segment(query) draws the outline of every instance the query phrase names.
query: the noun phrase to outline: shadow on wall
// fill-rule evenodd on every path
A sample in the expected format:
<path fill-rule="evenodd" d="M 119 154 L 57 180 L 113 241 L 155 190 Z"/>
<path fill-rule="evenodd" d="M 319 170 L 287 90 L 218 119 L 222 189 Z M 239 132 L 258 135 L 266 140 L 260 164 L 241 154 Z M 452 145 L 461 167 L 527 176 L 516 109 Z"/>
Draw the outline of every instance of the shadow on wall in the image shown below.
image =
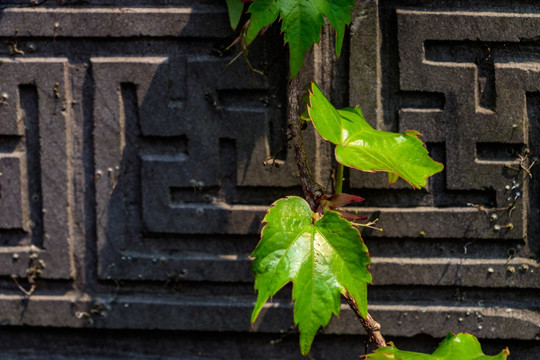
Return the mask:
<path fill-rule="evenodd" d="M 268 205 L 283 192 L 299 186 L 288 165 L 280 168 L 263 167 L 261 163 L 285 145 L 284 102 L 286 85 L 285 50 L 274 51 L 280 34 L 274 30 L 275 34 L 252 49 L 254 64 L 268 73 L 265 77 L 252 73 L 242 58 L 227 67 L 235 52 L 223 50 L 232 40 L 232 35 L 217 40 L 185 38 L 183 33 L 173 40 L 177 45 L 166 47 L 173 52 L 158 56 L 91 57 L 91 74 L 85 83 L 94 89 L 92 95 L 93 107 L 87 111 L 92 124 L 95 165 L 87 179 L 96 183 L 96 232 L 98 240 L 99 276 L 112 279 L 165 280 L 172 274 L 185 274 L 185 280 L 204 281 L 252 281 L 247 256 L 256 244 L 265 210 L 251 208 L 250 204 Z M 203 239 L 229 239 L 232 235 L 249 237 L 230 252 L 230 248 Z M 168 264 L 155 271 L 155 258 L 165 258 Z M 121 264 L 126 257 L 133 262 L 116 270 L 110 264 Z M 205 270 L 202 263 L 194 264 L 200 256 L 208 258 Z M 202 239 L 198 246 L 185 245 L 186 238 L 191 245 L 194 239 Z M 264 56 L 273 53 L 272 63 Z M 190 37 L 192 30 L 185 30 Z"/>

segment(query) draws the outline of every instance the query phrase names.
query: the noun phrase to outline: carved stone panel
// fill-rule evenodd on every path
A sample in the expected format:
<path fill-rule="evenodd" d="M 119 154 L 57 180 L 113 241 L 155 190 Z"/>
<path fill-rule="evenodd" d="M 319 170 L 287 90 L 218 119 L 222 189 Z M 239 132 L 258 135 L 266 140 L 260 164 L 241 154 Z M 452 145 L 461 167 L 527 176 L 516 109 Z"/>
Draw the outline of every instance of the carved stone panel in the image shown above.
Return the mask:
<path fill-rule="evenodd" d="M 276 79 L 254 74 L 242 61 L 226 66 L 230 60 L 214 56 L 196 56 L 174 53 L 165 57 L 94 57 L 90 58 L 95 90 L 94 105 L 95 173 L 97 208 L 98 249 L 100 258 L 100 276 L 104 278 L 163 279 L 171 276 L 171 268 L 186 273 L 185 279 L 237 279 L 249 277 L 249 265 L 242 261 L 226 261 L 227 271 L 217 270 L 224 259 L 218 257 L 217 250 L 200 246 L 196 254 L 183 252 L 182 240 L 166 247 L 180 255 L 172 256 L 160 249 L 163 237 L 184 237 L 189 234 L 206 234 L 212 236 L 257 234 L 267 206 L 287 189 L 298 192 L 296 166 L 285 144 L 283 90 L 277 88 Z"/>
<path fill-rule="evenodd" d="M 248 65 L 237 47 L 227 48 L 236 36 L 230 29 L 225 1 L 121 0 L 56 1 L 0 0 L 0 325 L 0 352 L 31 357 L 51 350 L 51 357 L 119 358 L 151 353 L 157 358 L 264 358 L 280 349 L 282 359 L 300 359 L 288 286 L 261 310 L 262 321 L 249 326 L 254 297 L 249 255 L 259 240 L 262 219 L 273 200 L 302 193 L 286 130 L 287 46 L 283 46 L 279 26 L 270 27 L 250 48 Z M 426 190 L 416 191 L 401 181 L 388 188 L 385 175 L 348 171 L 345 191 L 367 198 L 358 213 L 370 216 L 383 231 L 365 228 L 362 233 L 371 253 L 374 284 L 369 289 L 370 311 L 389 340 L 404 340 L 429 352 L 449 330 L 473 332 L 493 354 L 503 341 L 518 359 L 537 358 L 539 273 L 536 257 L 540 248 L 540 168 L 536 159 L 540 153 L 540 3 L 524 0 L 483 0 L 450 2 L 446 0 L 358 0 L 348 40 L 338 61 L 334 54 L 335 35 L 327 29 L 307 59 L 303 79 L 314 78 L 337 107 L 360 104 L 367 120 L 377 129 L 397 131 L 419 129 L 433 158 L 445 164 L 445 171 L 430 179 Z M 361 327 L 345 303 L 341 315 L 317 335 L 313 358 L 327 359 L 355 357 L 362 351 Z M 331 189 L 332 148 L 318 139 L 309 123 L 304 133 L 313 173 L 325 188 Z M 35 255 L 46 264 L 38 286 L 30 297 L 21 291 Z M 101 343 L 103 330 L 108 334 L 104 351 Z"/>
<path fill-rule="evenodd" d="M 540 247 L 540 239 L 537 235 L 538 199 L 537 165 L 538 149 L 538 113 L 535 109 L 540 88 L 540 19 L 537 8 L 513 12 L 515 4 L 477 2 L 447 6 L 441 1 L 404 2 L 388 0 L 361 2 L 351 26 L 351 75 L 350 85 L 351 105 L 360 104 L 368 121 L 375 127 L 383 130 L 403 132 L 411 128 L 420 131 L 431 156 L 445 165 L 445 170 L 429 179 L 426 190 L 415 191 L 401 181 L 389 188 L 384 174 L 367 174 L 351 170 L 348 190 L 366 198 L 365 206 L 357 209 L 362 213 L 377 219 L 382 232 L 369 229 L 364 232 L 373 260 L 372 270 L 375 284 L 370 294 L 386 294 L 385 286 L 407 286 L 408 291 L 430 287 L 438 290 L 429 301 L 437 301 L 441 312 L 450 310 L 454 303 L 464 308 L 473 302 L 488 302 L 490 288 L 523 289 L 531 294 L 538 294 L 538 265 L 534 259 Z M 443 292 L 451 286 L 468 288 L 468 296 L 455 295 L 455 303 L 444 298 Z M 468 329 L 482 337 L 503 336 L 486 332 L 483 325 L 468 324 Z M 490 304 L 494 314 L 505 315 L 498 309 L 510 304 L 501 300 Z M 524 299 L 519 307 L 530 308 L 529 300 Z M 504 321 L 494 321 L 493 329 L 499 328 Z M 454 328 L 464 330 L 463 324 L 456 323 Z M 407 303 L 412 301 L 405 296 L 400 301 Z"/>
<path fill-rule="evenodd" d="M 69 210 L 71 188 L 69 181 L 70 172 L 69 149 L 70 136 L 69 129 L 69 112 L 66 107 L 70 97 L 69 80 L 66 75 L 67 60 L 63 58 L 19 59 L 2 58 L 0 69 L 0 91 L 1 97 L 0 114 L 0 247 L 1 275 L 16 275 L 25 278 L 30 255 L 35 254 L 46 263 L 46 269 L 42 276 L 46 278 L 71 278 L 72 270 L 69 244 L 72 219 Z"/>

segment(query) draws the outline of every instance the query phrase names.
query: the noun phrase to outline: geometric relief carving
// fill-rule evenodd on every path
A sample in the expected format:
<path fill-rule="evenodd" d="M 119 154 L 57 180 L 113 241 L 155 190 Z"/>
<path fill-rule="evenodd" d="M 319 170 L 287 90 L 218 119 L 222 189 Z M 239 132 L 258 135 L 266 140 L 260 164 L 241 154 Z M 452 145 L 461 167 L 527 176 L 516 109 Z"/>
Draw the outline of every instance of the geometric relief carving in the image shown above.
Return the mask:
<path fill-rule="evenodd" d="M 234 203 L 251 202 L 250 198 L 241 194 L 251 188 L 266 188 L 272 186 L 290 187 L 299 184 L 290 160 L 278 168 L 261 166 L 262 162 L 272 156 L 271 149 L 272 127 L 280 126 L 281 112 L 266 108 L 263 103 L 245 105 L 234 100 L 270 97 L 267 80 L 261 78 L 255 81 L 244 64 L 239 63 L 225 69 L 226 61 L 209 57 L 186 61 L 187 71 L 186 85 L 187 91 L 185 117 L 181 120 L 184 124 L 186 140 L 186 151 L 181 162 L 165 158 L 143 157 L 143 189 L 154 189 L 143 193 L 144 222 L 149 232 L 210 233 L 235 232 L 244 233 L 249 230 L 233 219 L 237 216 L 241 218 L 252 212 L 243 206 L 235 207 Z M 200 193 L 199 198 L 189 199 L 194 191 Z"/>
<path fill-rule="evenodd" d="M 496 192 L 496 204 L 489 204 L 494 208 L 503 208 L 527 192 L 527 188 L 511 192 L 507 189 L 515 185 L 526 186 L 513 168 L 519 168 L 519 156 L 524 154 L 529 145 L 528 133 L 526 93 L 540 91 L 540 56 L 524 49 L 540 45 L 530 41 L 524 44 L 525 39 L 539 38 L 540 18 L 533 16 L 499 13 L 493 14 L 438 12 L 424 12 L 404 10 L 397 10 L 400 65 L 400 90 L 433 94 L 444 94 L 444 108 L 427 109 L 401 108 L 399 118 L 401 131 L 411 128 L 420 130 L 428 141 L 445 145 L 446 179 L 445 187 L 449 190 L 491 190 Z M 524 216 L 522 202 L 518 200 L 512 221 L 522 233 Z M 506 31 L 494 31 L 503 27 Z"/>
<path fill-rule="evenodd" d="M 0 243 L 5 249 L 0 255 L 3 275 L 15 274 L 26 277 L 25 271 L 30 253 L 35 252 L 47 265 L 42 277 L 55 278 L 70 278 L 72 270 L 69 249 L 71 219 L 68 206 L 70 199 L 68 148 L 69 140 L 69 120 L 66 105 L 70 97 L 69 81 L 66 76 L 67 60 L 62 58 L 22 59 L 1 58 L 0 75 L 0 93 L 3 99 L 0 108 L 0 214 Z"/>
<path fill-rule="evenodd" d="M 0 309 L 3 324 L 43 326 L 221 331 L 245 331 L 241 320 L 248 313 L 252 295 L 247 288 L 253 279 L 248 254 L 256 244 L 263 217 L 270 203 L 283 195 L 301 193 L 291 149 L 278 154 L 279 168 L 260 165 L 281 150 L 286 136 L 286 76 L 284 48 L 267 37 L 254 43 L 250 56 L 265 55 L 268 64 L 251 59 L 256 68 L 271 72 L 265 78 L 251 72 L 241 59 L 226 67 L 229 60 L 220 50 L 229 43 L 230 29 L 224 2 L 190 1 L 180 7 L 162 5 L 173 1 L 148 1 L 142 9 L 126 1 L 96 1 L 84 7 L 5 7 L 0 18 L 0 34 L 26 53 L 0 59 L 0 272 L 5 288 Z M 451 171 L 460 151 L 450 141 L 466 141 L 450 132 L 472 130 L 463 151 L 471 178 L 457 172 L 438 174 L 430 180 L 428 191 L 413 191 L 396 183 L 389 191 L 386 182 L 369 173 L 365 180 L 352 170 L 348 187 L 364 189 L 367 207 L 360 210 L 368 215 L 381 209 L 378 225 L 385 229 L 364 234 L 373 256 L 375 316 L 391 336 L 412 336 L 418 328 L 424 335 L 441 336 L 441 323 L 445 330 L 478 331 L 480 336 L 534 339 L 537 320 L 530 316 L 538 267 L 523 256 L 508 260 L 507 250 L 523 243 L 525 211 L 520 204 L 512 213 L 513 230 L 496 232 L 486 213 L 466 205 L 470 202 L 492 207 L 504 206 L 508 196 L 503 187 L 512 181 L 504 167 L 523 146 L 538 150 L 540 92 L 529 76 L 536 76 L 538 28 L 526 15 L 514 15 L 519 21 L 507 24 L 501 11 L 490 17 L 482 13 L 465 16 L 455 23 L 430 18 L 435 31 L 426 30 L 426 20 L 419 21 L 418 28 L 408 25 L 409 13 L 394 7 L 422 4 L 434 9 L 444 2 L 357 1 L 376 10 L 363 13 L 351 27 L 352 41 L 371 37 L 376 51 L 370 54 L 351 47 L 350 58 L 375 64 L 366 77 L 382 75 L 381 88 L 372 91 L 380 79 L 359 81 L 354 73 L 350 83 L 364 83 L 365 97 L 374 96 L 373 107 L 363 113 L 378 115 L 379 128 L 398 130 L 414 128 L 423 132 L 431 153 Z M 42 276 L 76 281 L 45 281 L 46 292 L 22 302 L 8 276 L 14 273 L 24 278 L 32 251 L 47 263 Z M 507 116 L 522 115 L 522 104 L 535 122 L 531 135 L 519 127 L 510 139 L 494 130 L 484 138 L 475 125 L 502 127 L 522 119 L 504 120 L 501 107 L 508 107 Z M 397 52 L 415 48 L 417 37 L 426 51 L 423 59 L 403 57 L 400 71 Z M 328 325 L 329 333 L 357 333 L 350 318 Z M 336 94 L 348 93 L 339 77 L 348 60 L 326 81 Z M 274 333 L 291 326 L 286 315 L 278 321 L 255 330 Z M 521 49 L 522 37 L 531 47 L 515 60 L 506 61 L 504 48 Z M 307 135 L 307 153 L 318 167 L 325 159 Z M 444 69 L 440 76 L 415 85 L 429 66 Z M 499 286 L 514 300 L 502 303 L 499 311 L 489 304 L 499 301 Z M 412 331 L 400 322 L 406 312 L 419 323 Z M 270 311 L 280 315 L 291 309 L 278 299 Z M 442 77 L 447 69 L 455 69 L 454 88 Z M 520 332 L 489 330 L 494 321 L 504 329 L 519 328 Z M 477 310 L 483 315 L 483 333 L 478 326 L 479 317 L 466 315 Z M 98 3 L 126 3 L 131 7 L 100 7 Z M 407 68 L 414 70 L 411 81 L 400 80 Z M 513 89 L 506 95 L 498 85 L 505 81 Z M 324 43 L 314 56 L 327 58 Z M 316 176 L 331 172 L 320 167 L 312 169 Z M 399 46 L 393 36 L 410 30 L 410 36 L 401 35 Z M 456 110 L 470 123 L 457 123 Z M 427 297 L 435 306 L 424 310 Z M 172 288 L 177 296 L 161 296 Z M 508 266 L 515 266 L 515 275 L 508 275 Z M 97 308 L 105 310 L 103 316 L 94 316 Z M 188 336 L 187 347 L 199 336 Z M 528 103 L 511 100 L 522 95 Z M 490 299 L 487 310 L 479 300 Z M 135 281 L 109 283 L 106 279 Z M 13 44 L 0 49 L 5 55 Z M 374 30 L 365 30 L 368 19 Z M 453 299 L 465 299 L 462 307 Z"/>
<path fill-rule="evenodd" d="M 520 63 L 519 52 L 510 50 L 508 42 L 538 35 L 538 30 L 532 33 L 530 29 L 538 29 L 540 22 L 537 17 L 517 16 L 513 14 L 483 15 L 471 16 L 440 12 L 435 13 L 398 10 L 400 28 L 399 35 L 400 57 L 400 85 L 402 90 L 444 93 L 446 101 L 445 109 L 441 111 L 420 111 L 401 110 L 400 127 L 424 127 L 426 136 L 430 141 L 446 143 L 447 175 L 447 187 L 455 189 L 479 189 L 491 187 L 500 188 L 507 184 L 502 167 L 509 161 L 504 158 L 505 150 L 518 148 L 526 139 L 525 92 L 538 90 L 540 56 L 536 60 L 536 64 L 528 59 Z M 489 142 L 496 151 L 498 146 L 501 151 L 491 158 L 483 159 L 478 155 L 478 146 Z M 509 29 L 503 33 L 496 36 L 484 31 L 490 22 Z M 451 31 L 436 31 L 438 22 L 461 24 L 462 28 L 453 27 Z M 512 60 L 507 56 L 512 53 Z"/>
<path fill-rule="evenodd" d="M 412 237 L 421 233 L 428 237 L 455 236 L 455 228 L 443 225 L 453 223 L 450 219 L 466 219 L 468 224 L 466 232 L 470 238 L 494 238 L 523 239 L 527 215 L 522 198 L 528 196 L 527 184 L 514 168 L 520 168 L 520 155 L 524 156 L 530 145 L 526 95 L 540 90 L 540 56 L 538 52 L 540 31 L 540 17 L 524 14 L 427 11 L 397 9 L 397 48 L 399 88 L 395 90 L 400 101 L 395 101 L 397 113 L 396 130 L 416 129 L 422 133 L 432 156 L 445 164 L 445 171 L 429 180 L 427 191 L 416 193 L 399 183 L 390 190 L 376 190 L 386 186 L 384 179 L 378 183 L 357 172 L 352 173 L 350 183 L 352 187 L 371 189 L 372 202 L 366 206 L 376 206 L 382 202 L 388 206 L 429 206 L 420 212 L 428 212 L 434 223 L 419 224 L 417 233 L 411 232 Z M 381 209 L 380 224 L 399 229 L 398 218 L 410 222 L 420 214 L 417 210 Z M 505 209 L 496 212 L 499 220 L 492 221 L 485 213 L 472 208 L 471 204 L 491 209 Z M 424 231 L 436 224 L 438 230 L 429 232 Z M 510 225 L 500 232 L 493 229 Z M 383 232 L 372 236 L 386 236 Z"/>
<path fill-rule="evenodd" d="M 292 187 L 298 185 L 293 162 L 280 162 L 280 168 L 262 166 L 262 162 L 275 154 L 282 126 L 282 109 L 275 105 L 280 97 L 271 95 L 274 88 L 266 78 L 254 79 L 246 65 L 238 61 L 227 68 L 227 60 L 216 57 L 173 56 L 167 57 L 91 57 L 91 70 L 95 86 L 94 103 L 94 127 L 98 244 L 100 255 L 100 276 L 145 277 L 162 277 L 143 265 L 160 254 L 152 249 L 152 234 L 219 234 L 224 233 L 249 234 L 258 232 L 265 209 L 273 199 L 272 187 Z M 139 262 L 136 270 L 120 260 L 129 257 L 133 263 Z M 127 266 L 131 269 L 116 274 Z"/>
<path fill-rule="evenodd" d="M 125 242 L 137 242 L 141 230 L 136 228 L 140 222 L 140 159 L 136 148 L 137 140 L 146 129 L 145 125 L 153 119 L 166 129 L 169 121 L 169 108 L 166 101 L 168 68 L 167 58 L 91 58 L 91 69 L 95 86 L 94 103 L 95 178 L 96 188 L 98 243 L 102 246 L 108 238 L 119 248 L 125 248 Z M 136 102 L 145 100 L 147 105 L 139 106 Z M 170 133 L 175 134 L 175 128 L 170 126 Z M 141 109 L 138 113 L 135 109 Z"/>

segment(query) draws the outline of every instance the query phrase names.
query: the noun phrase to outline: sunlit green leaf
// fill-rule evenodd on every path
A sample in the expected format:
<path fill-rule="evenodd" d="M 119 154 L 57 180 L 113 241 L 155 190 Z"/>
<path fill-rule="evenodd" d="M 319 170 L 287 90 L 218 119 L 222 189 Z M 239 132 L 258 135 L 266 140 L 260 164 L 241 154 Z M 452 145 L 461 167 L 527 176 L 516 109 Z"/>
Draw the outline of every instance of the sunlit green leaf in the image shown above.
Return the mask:
<path fill-rule="evenodd" d="M 420 188 L 426 186 L 426 178 L 443 170 L 443 165 L 433 160 L 428 156 L 428 152 L 418 137 L 419 133 L 410 129 L 403 134 L 383 131 L 373 129 L 365 120 L 359 108 L 348 108 L 337 111 L 314 82 L 310 92 L 310 103 L 308 111 L 314 125 L 321 136 L 336 145 L 335 155 L 338 162 L 346 166 L 369 172 L 384 171 L 395 174 L 389 176 L 390 183 L 395 182 L 399 176 L 416 188 Z"/>
<path fill-rule="evenodd" d="M 349 293 L 357 302 L 361 313 L 365 316 L 367 312 L 367 283 L 371 283 L 371 276 L 366 268 L 371 259 L 357 229 L 348 221 L 340 217 L 338 213 L 330 210 L 325 211 L 323 215 L 313 213 L 305 199 L 291 196 L 277 201 L 272 205 L 264 219 L 266 224 L 262 231 L 261 240 L 252 255 L 254 257 L 253 268 L 255 275 L 255 289 L 259 292 L 252 316 L 254 322 L 266 301 L 271 297 L 289 281 L 293 281 L 294 319 L 300 330 L 300 347 L 303 355 L 308 353 L 316 333 L 320 327 L 327 325 L 332 315 L 338 315 L 340 310 L 340 294 Z"/>
<path fill-rule="evenodd" d="M 482 351 L 481 346 L 477 339 L 472 334 L 460 333 L 456 335 L 449 333 L 432 355 L 420 353 L 400 350 L 394 346 L 379 348 L 374 352 L 365 356 L 365 359 L 372 360 L 505 360 L 510 353 L 507 349 L 502 350 L 498 355 L 492 356 L 485 355 Z"/>

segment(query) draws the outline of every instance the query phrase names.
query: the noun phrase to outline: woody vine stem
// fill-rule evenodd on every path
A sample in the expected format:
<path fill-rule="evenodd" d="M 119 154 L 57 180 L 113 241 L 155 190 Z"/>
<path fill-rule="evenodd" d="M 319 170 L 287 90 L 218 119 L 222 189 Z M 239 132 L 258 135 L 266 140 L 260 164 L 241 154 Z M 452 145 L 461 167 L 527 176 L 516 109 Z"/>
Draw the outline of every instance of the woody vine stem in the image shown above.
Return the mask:
<path fill-rule="evenodd" d="M 319 205 L 321 199 L 324 194 L 324 190 L 320 185 L 316 183 L 310 170 L 307 156 L 305 150 L 302 133 L 299 124 L 299 84 L 298 77 L 290 80 L 288 87 L 288 124 L 295 152 L 295 158 L 299 173 L 303 191 L 306 199 L 312 210 L 316 211 Z M 353 297 L 347 292 L 344 296 L 348 304 L 359 320 L 368 335 L 368 340 L 366 346 L 366 353 L 368 344 L 373 344 L 377 349 L 386 346 L 386 342 L 380 331 L 380 325 L 368 312 L 366 318 L 362 317 L 357 304 Z M 335 194 L 341 193 L 342 189 L 343 175 L 343 165 L 339 163 L 336 171 Z"/>

